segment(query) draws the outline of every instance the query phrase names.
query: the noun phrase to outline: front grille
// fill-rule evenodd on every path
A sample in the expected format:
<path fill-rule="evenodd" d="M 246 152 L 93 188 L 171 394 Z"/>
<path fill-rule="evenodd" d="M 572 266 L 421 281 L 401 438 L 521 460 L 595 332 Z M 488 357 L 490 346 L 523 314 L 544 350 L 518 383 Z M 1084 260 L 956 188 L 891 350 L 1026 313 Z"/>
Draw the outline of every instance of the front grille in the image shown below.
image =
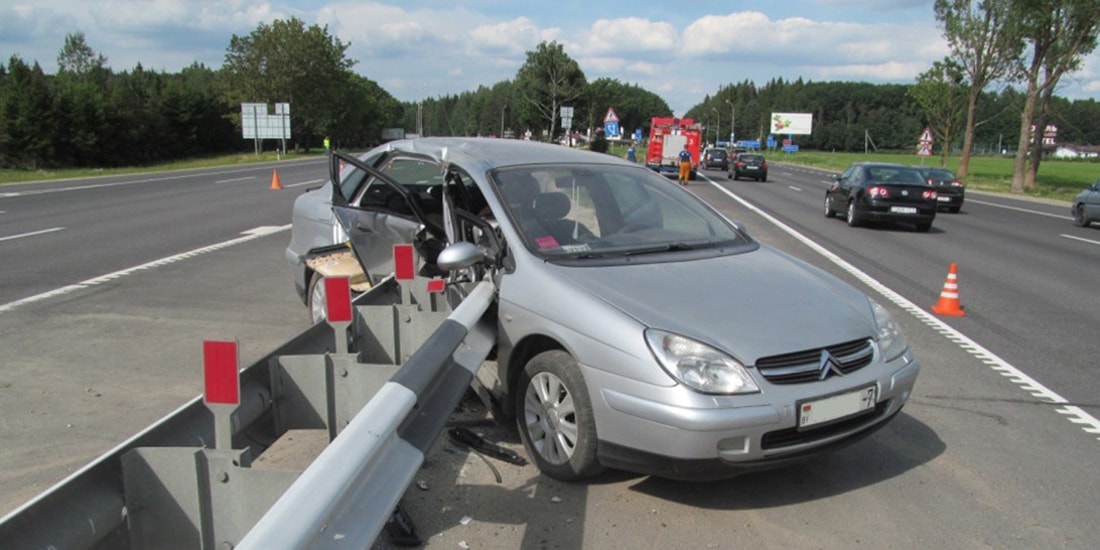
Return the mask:
<path fill-rule="evenodd" d="M 873 362 L 874 350 L 870 339 L 862 339 L 822 348 L 817 348 L 763 358 L 756 362 L 756 367 L 763 377 L 773 384 L 797 384 L 817 381 L 823 379 L 822 359 L 825 351 L 832 359 L 832 364 L 841 374 L 850 374 Z M 832 369 L 826 368 L 825 377 L 834 373 Z"/>

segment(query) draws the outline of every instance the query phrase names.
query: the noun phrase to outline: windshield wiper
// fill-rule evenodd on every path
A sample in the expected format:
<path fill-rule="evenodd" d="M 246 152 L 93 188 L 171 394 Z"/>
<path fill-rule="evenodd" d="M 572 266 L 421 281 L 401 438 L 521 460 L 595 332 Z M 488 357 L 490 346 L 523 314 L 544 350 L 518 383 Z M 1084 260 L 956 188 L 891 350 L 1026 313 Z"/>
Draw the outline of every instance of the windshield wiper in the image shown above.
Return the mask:
<path fill-rule="evenodd" d="M 624 252 L 624 256 L 631 256 L 660 253 L 686 251 L 714 247 L 715 243 L 708 241 L 696 243 L 672 243 L 646 248 L 637 249 Z"/>

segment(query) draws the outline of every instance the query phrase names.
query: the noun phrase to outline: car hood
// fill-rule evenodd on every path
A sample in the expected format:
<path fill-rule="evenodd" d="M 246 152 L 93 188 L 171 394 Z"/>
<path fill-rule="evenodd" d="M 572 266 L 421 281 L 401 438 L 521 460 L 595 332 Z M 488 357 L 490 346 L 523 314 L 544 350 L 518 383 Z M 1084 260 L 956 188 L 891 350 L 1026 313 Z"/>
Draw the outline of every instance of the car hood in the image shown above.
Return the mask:
<path fill-rule="evenodd" d="M 822 271 L 767 247 L 750 252 L 699 260 L 590 268 L 558 266 L 558 274 L 571 289 L 583 291 L 651 328 L 663 329 L 702 341 L 725 351 L 746 364 L 752 365 L 760 358 L 872 337 L 875 329 L 867 297 L 851 286 Z"/>

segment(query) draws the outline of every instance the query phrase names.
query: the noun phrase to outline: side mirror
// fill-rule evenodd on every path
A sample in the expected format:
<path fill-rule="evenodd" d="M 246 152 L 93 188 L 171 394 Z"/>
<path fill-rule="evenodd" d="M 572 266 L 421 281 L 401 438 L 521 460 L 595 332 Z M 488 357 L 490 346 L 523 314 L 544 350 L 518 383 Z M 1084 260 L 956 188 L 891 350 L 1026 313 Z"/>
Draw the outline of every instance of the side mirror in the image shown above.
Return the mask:
<path fill-rule="evenodd" d="M 457 269 L 461 269 L 469 267 L 481 262 L 485 261 L 487 258 L 483 250 L 470 242 L 462 241 L 447 246 L 437 257 L 436 264 L 442 271 L 447 272 Z"/>

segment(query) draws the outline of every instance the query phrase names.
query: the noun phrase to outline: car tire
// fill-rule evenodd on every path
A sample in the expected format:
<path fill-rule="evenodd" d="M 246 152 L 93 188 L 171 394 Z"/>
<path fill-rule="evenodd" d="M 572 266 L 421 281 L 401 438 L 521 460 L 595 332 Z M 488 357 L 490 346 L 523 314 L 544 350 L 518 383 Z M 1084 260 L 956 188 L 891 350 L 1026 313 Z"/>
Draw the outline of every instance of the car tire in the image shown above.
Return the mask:
<path fill-rule="evenodd" d="M 847 224 L 851 227 L 857 227 L 861 224 L 856 208 L 855 201 L 853 200 L 848 203 L 846 214 L 846 220 Z"/>
<path fill-rule="evenodd" d="M 306 298 L 307 309 L 310 315 L 311 320 L 314 324 L 326 320 L 326 309 L 327 305 L 325 285 L 323 282 L 324 277 L 318 273 L 311 273 Z"/>
<path fill-rule="evenodd" d="M 932 222 L 924 222 L 915 224 L 916 231 L 921 232 L 929 232 L 932 226 Z"/>
<path fill-rule="evenodd" d="M 526 449 L 541 472 L 552 478 L 564 481 L 576 481 L 596 476 L 604 470 L 597 460 L 597 437 L 593 410 L 586 385 L 575 359 L 564 350 L 549 350 L 536 355 L 525 366 L 520 378 L 515 397 L 517 427 Z"/>
<path fill-rule="evenodd" d="M 831 208 L 831 204 L 830 197 L 826 194 L 824 201 L 824 211 L 825 217 L 831 219 L 836 217 L 836 212 Z"/>
<path fill-rule="evenodd" d="M 1082 227 L 1088 227 L 1091 222 L 1086 216 L 1084 206 L 1083 204 L 1077 204 L 1073 210 L 1073 222 L 1075 226 Z"/>
<path fill-rule="evenodd" d="M 759 178 L 758 177 L 758 181 L 763 182 L 767 182 L 767 176 L 765 175 Z"/>

